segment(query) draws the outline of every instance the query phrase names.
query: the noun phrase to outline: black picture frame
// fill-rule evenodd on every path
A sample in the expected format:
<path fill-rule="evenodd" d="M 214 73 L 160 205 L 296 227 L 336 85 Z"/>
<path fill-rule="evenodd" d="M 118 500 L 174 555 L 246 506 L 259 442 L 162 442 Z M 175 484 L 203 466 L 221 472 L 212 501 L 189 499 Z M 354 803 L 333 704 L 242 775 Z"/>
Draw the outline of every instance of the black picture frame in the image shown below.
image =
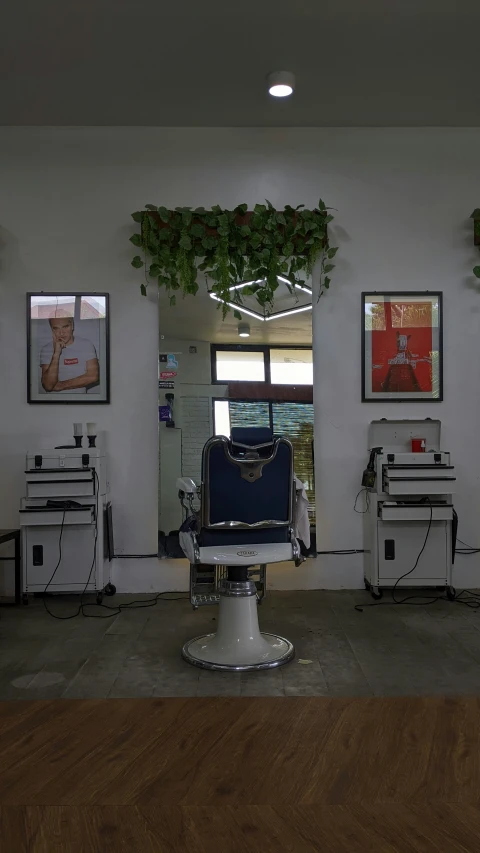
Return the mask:
<path fill-rule="evenodd" d="M 362 352 L 361 364 L 362 374 L 361 388 L 362 392 L 362 402 L 370 403 L 381 402 L 396 402 L 400 403 L 425 402 L 439 403 L 443 401 L 443 293 L 439 291 L 366 291 L 361 294 Z M 383 302 L 392 304 L 393 299 L 401 301 L 411 299 L 412 303 L 424 301 L 432 302 L 432 312 L 436 309 L 437 325 L 432 324 L 432 346 L 431 357 L 435 353 L 436 357 L 434 361 L 430 358 L 432 369 L 431 381 L 432 389 L 427 391 L 422 389 L 405 391 L 385 390 L 376 391 L 372 389 L 372 378 L 374 369 L 372 339 L 369 335 L 374 329 L 367 329 L 367 314 L 366 306 L 374 301 L 379 304 Z M 414 371 L 419 363 L 430 361 L 419 352 L 415 359 L 414 354 L 405 348 L 412 333 L 406 336 L 408 341 L 398 344 L 399 337 L 403 334 L 397 331 L 397 354 L 399 361 L 393 365 L 388 359 L 389 368 L 384 384 L 391 375 L 392 367 L 409 367 L 413 377 L 412 384 L 420 385 Z M 379 369 L 387 367 L 383 365 L 378 365 Z M 432 371 L 435 360 L 435 372 Z"/>
<path fill-rule="evenodd" d="M 26 307 L 27 333 L 27 403 L 34 405 L 91 405 L 110 404 L 110 311 L 109 294 L 104 292 L 78 291 L 74 292 L 62 291 L 27 292 Z M 75 333 L 87 347 L 86 352 L 93 351 L 97 353 L 98 369 L 98 381 L 82 390 L 46 391 L 42 384 L 39 370 L 42 345 L 48 350 L 48 322 L 58 317 L 72 317 Z M 78 324 L 88 322 L 88 338 L 82 338 L 78 333 Z M 91 324 L 99 321 L 98 332 Z M 81 316 L 84 309 L 87 316 Z M 31 316 L 36 310 L 38 316 Z M 88 315 L 94 315 L 97 310 L 98 317 Z M 53 313 L 49 317 L 50 307 Z M 73 300 L 73 316 L 71 305 Z"/>

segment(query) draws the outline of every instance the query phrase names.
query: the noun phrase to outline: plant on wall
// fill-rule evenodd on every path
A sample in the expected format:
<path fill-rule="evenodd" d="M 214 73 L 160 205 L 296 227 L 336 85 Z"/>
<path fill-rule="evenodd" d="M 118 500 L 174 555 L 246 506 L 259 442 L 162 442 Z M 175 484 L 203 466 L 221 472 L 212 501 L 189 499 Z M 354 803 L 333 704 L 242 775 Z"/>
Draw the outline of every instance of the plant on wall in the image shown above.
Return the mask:
<path fill-rule="evenodd" d="M 287 205 L 283 211 L 278 212 L 267 199 L 266 204 L 258 204 L 249 212 L 246 203 L 226 211 L 216 204 L 212 209 L 180 207 L 173 210 L 148 204 L 144 210 L 133 213 L 132 217 L 141 229 L 130 238 L 131 242 L 143 252 L 132 259 L 132 266 L 144 270 L 145 282 L 141 284 L 141 292 L 146 295 L 146 287 L 153 278 L 169 293 L 171 305 L 175 305 L 177 293 L 194 295 L 198 292 L 197 273 L 202 271 L 212 282 L 210 289 L 220 301 L 225 316 L 229 309 L 227 302 L 234 302 L 241 308 L 243 296 L 254 296 L 264 312 L 272 312 L 279 275 L 288 281 L 292 295 L 296 284 L 303 284 L 306 277 L 311 276 L 316 262 L 320 260 L 320 296 L 329 286 L 334 257 L 338 249 L 329 245 L 328 226 L 333 217 L 321 199 L 317 209 L 307 211 L 302 204 L 294 208 Z M 230 292 L 230 288 L 242 281 L 252 281 L 251 285 Z"/>
<path fill-rule="evenodd" d="M 476 208 L 472 213 L 471 217 L 474 221 L 474 244 L 480 247 L 480 208 Z M 476 265 L 473 270 L 474 273 L 477 278 L 480 278 L 480 265 Z"/>

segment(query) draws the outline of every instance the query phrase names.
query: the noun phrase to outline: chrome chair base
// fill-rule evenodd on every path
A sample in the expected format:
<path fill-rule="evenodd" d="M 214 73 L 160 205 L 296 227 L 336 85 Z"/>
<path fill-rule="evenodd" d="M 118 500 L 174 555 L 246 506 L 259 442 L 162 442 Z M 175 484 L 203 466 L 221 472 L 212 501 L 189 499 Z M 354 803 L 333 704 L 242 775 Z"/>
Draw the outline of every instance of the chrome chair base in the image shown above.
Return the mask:
<path fill-rule="evenodd" d="M 182 650 L 182 656 L 188 663 L 205 669 L 221 671 L 234 671 L 238 672 L 270 669 L 284 665 L 294 658 L 295 652 L 293 644 L 280 636 L 261 632 L 260 637 L 263 642 L 260 647 L 250 650 L 249 656 L 244 658 L 242 662 L 227 662 L 229 655 L 228 651 L 219 643 L 217 634 L 206 635 L 187 641 Z"/>
<path fill-rule="evenodd" d="M 217 632 L 192 639 L 185 644 L 182 650 L 182 656 L 189 663 L 206 669 L 228 671 L 244 671 L 269 669 L 288 663 L 294 656 L 294 647 L 288 640 L 273 634 L 260 632 L 258 621 L 258 611 L 254 583 L 248 582 L 224 582 L 220 594 L 218 625 Z"/>

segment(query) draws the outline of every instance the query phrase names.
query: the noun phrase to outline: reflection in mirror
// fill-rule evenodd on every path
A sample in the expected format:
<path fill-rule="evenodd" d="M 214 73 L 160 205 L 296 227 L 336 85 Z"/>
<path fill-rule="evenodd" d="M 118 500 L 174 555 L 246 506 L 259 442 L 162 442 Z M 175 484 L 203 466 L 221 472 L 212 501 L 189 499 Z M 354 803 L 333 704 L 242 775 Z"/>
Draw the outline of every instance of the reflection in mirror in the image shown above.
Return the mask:
<path fill-rule="evenodd" d="M 160 343 L 158 369 L 159 399 L 159 476 L 158 509 L 159 553 L 160 557 L 183 558 L 178 533 L 182 520 L 182 511 L 176 488 L 177 477 L 189 477 L 200 485 L 202 474 L 202 453 L 204 445 L 212 435 L 229 435 L 233 426 L 267 426 L 276 434 L 290 438 L 294 448 L 297 485 L 305 489 L 311 537 L 310 548 L 304 547 L 304 554 L 313 553 L 315 548 L 315 479 L 314 475 L 313 376 L 311 311 L 301 312 L 267 323 L 248 317 L 250 334 L 248 338 L 239 338 L 239 322 L 230 311 L 225 320 L 206 290 L 200 290 L 195 297 L 179 300 L 176 306 L 170 307 L 166 295 L 160 292 L 159 307 Z M 205 589 L 212 589 L 215 579 L 207 566 Z M 198 512 L 200 502 L 196 498 L 192 507 Z"/>

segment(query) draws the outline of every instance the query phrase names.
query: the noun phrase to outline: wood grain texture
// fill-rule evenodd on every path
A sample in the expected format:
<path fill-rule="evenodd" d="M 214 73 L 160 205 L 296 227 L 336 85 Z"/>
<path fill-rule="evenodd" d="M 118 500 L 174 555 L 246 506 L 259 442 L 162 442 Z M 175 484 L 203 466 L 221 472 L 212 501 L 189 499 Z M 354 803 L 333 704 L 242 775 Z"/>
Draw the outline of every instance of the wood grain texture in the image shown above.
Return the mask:
<path fill-rule="evenodd" d="M 385 853 L 461 853 L 480 850 L 480 700 L 473 698 L 246 698 L 69 700 L 0 703 L 0 850 L 39 853 L 98 851 L 217 853 L 243 851 L 282 853 L 381 851 Z"/>

